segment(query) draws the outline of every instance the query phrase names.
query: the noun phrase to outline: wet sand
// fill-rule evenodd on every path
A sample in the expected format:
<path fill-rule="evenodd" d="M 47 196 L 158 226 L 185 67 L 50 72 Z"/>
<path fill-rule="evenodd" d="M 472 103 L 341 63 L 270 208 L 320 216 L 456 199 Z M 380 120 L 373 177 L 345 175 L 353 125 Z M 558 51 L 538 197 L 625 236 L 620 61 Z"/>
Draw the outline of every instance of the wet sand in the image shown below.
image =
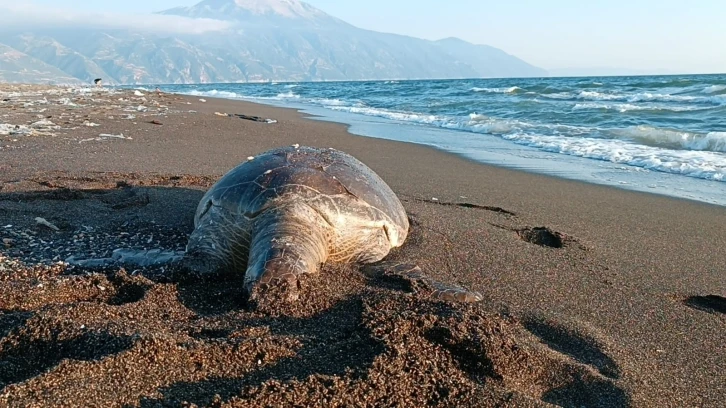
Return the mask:
<path fill-rule="evenodd" d="M 306 119 L 294 111 L 243 102 L 150 93 L 71 92 L 4 85 L 0 87 L 0 123 L 17 132 L 0 137 L 0 406 L 547 406 L 720 406 L 726 390 L 726 259 L 726 208 L 481 165 L 423 146 L 348 135 L 344 126 Z M 327 265 L 320 275 L 305 280 L 300 303 L 251 313 L 242 302 L 241 276 L 194 279 L 170 268 L 98 269 L 68 266 L 64 259 L 104 257 L 117 247 L 183 249 L 198 199 L 216 179 L 246 158 L 271 148 L 295 143 L 341 149 L 362 160 L 386 180 L 403 201 L 413 226 L 409 240 L 388 258 L 418 264 L 430 277 L 483 292 L 486 300 L 473 306 L 433 302 L 405 281 L 372 276 L 359 266 Z M 256 115 L 278 123 L 256 122 L 214 113 Z"/>

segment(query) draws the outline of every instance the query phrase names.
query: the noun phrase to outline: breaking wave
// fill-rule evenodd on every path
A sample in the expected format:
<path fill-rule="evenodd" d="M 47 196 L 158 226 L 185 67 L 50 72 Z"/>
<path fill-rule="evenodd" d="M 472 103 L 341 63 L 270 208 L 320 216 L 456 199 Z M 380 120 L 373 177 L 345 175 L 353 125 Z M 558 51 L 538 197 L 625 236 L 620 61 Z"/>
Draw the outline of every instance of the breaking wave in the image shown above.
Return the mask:
<path fill-rule="evenodd" d="M 704 96 L 683 95 L 643 92 L 632 94 L 608 93 L 593 91 L 581 91 L 577 93 L 567 92 L 560 92 L 540 95 L 544 98 L 551 99 L 578 101 L 576 100 L 593 101 L 614 101 L 634 103 L 641 102 L 673 102 L 720 105 L 726 104 L 726 95 Z"/>
<path fill-rule="evenodd" d="M 623 140 L 613 139 L 583 138 L 572 138 L 564 136 L 517 133 L 502 136 L 505 140 L 551 152 L 619 163 L 648 169 L 717 181 L 726 181 L 726 157 L 717 153 L 701 151 L 693 151 L 671 150 L 655 147 L 629 143 Z"/>
<path fill-rule="evenodd" d="M 489 93 L 493 93 L 512 94 L 517 93 L 524 90 L 516 85 L 512 87 L 504 88 L 486 88 L 474 87 L 470 90 L 474 92 Z"/>
<path fill-rule="evenodd" d="M 183 92 L 194 95 L 266 102 L 296 108 L 312 106 L 330 111 L 386 119 L 400 125 L 432 127 L 470 133 L 472 137 L 450 132 L 440 132 L 440 146 L 456 146 L 457 151 L 479 148 L 489 138 L 501 139 L 549 152 L 626 164 L 642 168 L 726 182 L 726 76 L 722 76 L 673 78 L 661 77 L 564 79 L 468 80 L 415 81 L 374 81 L 288 84 L 282 83 L 276 87 L 254 84 L 226 84 L 186 87 Z"/>
<path fill-rule="evenodd" d="M 666 129 L 647 126 L 636 126 L 622 129 L 610 130 L 609 132 L 614 138 L 632 141 L 639 144 L 666 148 L 676 150 L 686 150 L 705 151 L 726 153 L 726 132 L 711 132 L 704 134 L 670 129 Z"/>

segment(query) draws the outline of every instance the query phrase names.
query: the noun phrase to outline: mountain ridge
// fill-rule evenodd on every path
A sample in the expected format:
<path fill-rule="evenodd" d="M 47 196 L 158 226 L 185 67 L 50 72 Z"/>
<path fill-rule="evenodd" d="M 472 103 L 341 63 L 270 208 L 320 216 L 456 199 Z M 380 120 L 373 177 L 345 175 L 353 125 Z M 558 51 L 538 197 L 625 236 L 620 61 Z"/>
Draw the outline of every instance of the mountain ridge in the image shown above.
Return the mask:
<path fill-rule="evenodd" d="M 3 43 L 17 52 L 39 61 L 81 81 L 102 77 L 105 83 L 127 84 L 292 81 L 414 79 L 444 79 L 490 77 L 546 76 L 547 72 L 499 49 L 486 45 L 475 45 L 460 39 L 450 38 L 432 41 L 402 35 L 377 32 L 356 27 L 300 0 L 204 0 L 192 6 L 171 8 L 145 17 L 152 24 L 154 18 L 180 18 L 188 23 L 224 21 L 220 28 L 202 32 L 163 32 L 159 26 L 152 29 L 135 28 L 138 24 L 129 24 L 129 28 L 101 28 L 79 24 L 71 27 L 47 25 L 0 28 Z M 13 80 L 3 65 L 9 66 L 0 55 L 0 68 L 5 80 Z"/>

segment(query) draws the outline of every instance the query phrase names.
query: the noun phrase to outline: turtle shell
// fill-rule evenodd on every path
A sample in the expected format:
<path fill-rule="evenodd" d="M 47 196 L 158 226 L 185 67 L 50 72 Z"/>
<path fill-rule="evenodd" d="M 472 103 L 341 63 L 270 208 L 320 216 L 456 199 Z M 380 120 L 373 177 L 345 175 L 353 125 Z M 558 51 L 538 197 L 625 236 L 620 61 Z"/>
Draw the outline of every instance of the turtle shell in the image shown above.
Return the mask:
<path fill-rule="evenodd" d="M 387 184 L 372 170 L 360 161 L 347 153 L 330 148 L 320 148 L 300 146 L 290 146 L 266 151 L 235 167 L 226 174 L 208 191 L 200 202 L 195 217 L 195 227 L 211 205 L 220 206 L 231 213 L 242 215 L 247 218 L 252 219 L 272 206 L 278 205 L 291 197 L 313 200 L 322 196 L 332 197 L 351 196 L 384 214 L 391 227 L 396 227 L 399 242 L 406 238 L 409 225 L 405 211 L 399 199 Z M 341 214 L 345 215 L 345 208 L 339 208 Z"/>

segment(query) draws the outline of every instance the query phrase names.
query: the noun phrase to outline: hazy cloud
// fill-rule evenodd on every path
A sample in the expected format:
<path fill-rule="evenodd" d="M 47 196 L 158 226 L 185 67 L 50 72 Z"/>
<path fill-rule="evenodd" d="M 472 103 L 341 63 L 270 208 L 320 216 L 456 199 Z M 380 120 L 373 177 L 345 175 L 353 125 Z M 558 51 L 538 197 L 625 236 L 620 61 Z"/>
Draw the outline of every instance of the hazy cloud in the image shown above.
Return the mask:
<path fill-rule="evenodd" d="M 207 32 L 222 31 L 231 27 L 231 22 L 202 18 L 197 19 L 178 16 L 147 14 L 128 14 L 88 12 L 65 10 L 33 4 L 26 0 L 14 1 L 0 0 L 0 30 L 5 29 L 51 28 L 58 27 L 93 28 L 124 29 L 143 31 L 183 34 L 199 34 Z"/>

